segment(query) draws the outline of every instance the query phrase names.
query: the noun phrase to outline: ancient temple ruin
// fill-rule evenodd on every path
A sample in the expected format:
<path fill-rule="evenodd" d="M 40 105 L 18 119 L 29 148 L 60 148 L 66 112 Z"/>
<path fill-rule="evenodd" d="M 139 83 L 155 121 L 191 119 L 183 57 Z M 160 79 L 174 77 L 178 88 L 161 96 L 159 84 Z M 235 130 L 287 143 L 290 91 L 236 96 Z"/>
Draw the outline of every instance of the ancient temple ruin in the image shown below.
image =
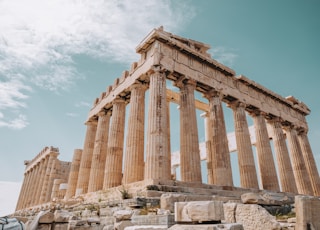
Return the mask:
<path fill-rule="evenodd" d="M 241 189 L 257 189 L 309 195 L 320 196 L 320 180 L 313 154 L 307 137 L 308 125 L 305 117 L 311 112 L 306 105 L 292 96 L 285 98 L 242 75 L 237 76 L 233 70 L 211 58 L 208 52 L 209 45 L 174 35 L 159 28 L 151 31 L 135 49 L 141 56 L 140 61 L 132 63 L 130 71 L 125 71 L 96 99 L 86 122 L 87 129 L 83 149 L 75 150 L 68 179 L 65 200 L 94 192 L 103 191 L 117 187 L 146 181 L 150 184 L 174 184 L 171 171 L 172 164 L 170 142 L 173 138 L 170 134 L 170 118 L 169 103 L 179 103 L 180 121 L 180 142 L 179 161 L 182 187 L 204 187 L 212 191 L 212 187 L 202 185 L 196 109 L 203 110 L 206 127 L 206 152 L 208 184 L 218 186 L 222 189 L 233 190 L 234 184 L 231 173 L 240 173 Z M 50 197 L 50 189 L 54 184 L 51 174 L 53 161 L 58 153 L 50 147 L 28 164 L 17 210 L 49 201 Z M 238 158 L 239 172 L 234 172 L 231 165 L 224 113 L 222 103 L 226 104 L 233 112 L 236 148 Z M 255 143 L 258 161 L 258 168 L 255 164 L 247 119 L 247 115 L 252 117 L 254 124 Z M 43 172 L 31 192 L 27 188 L 39 171 Z M 197 100 L 194 95 L 196 90 L 206 98 L 207 104 Z M 167 88 L 167 81 L 171 81 L 180 91 L 175 93 Z M 30 200 L 29 193 L 37 193 L 41 199 Z M 60 177 L 56 184 L 66 183 L 66 176 Z M 130 103 L 129 114 L 126 114 L 126 107 Z M 149 96 L 147 105 L 146 105 L 146 90 Z M 126 128 L 125 123 L 126 115 L 129 122 Z M 274 148 L 275 154 L 275 162 L 272 152 Z M 144 117 L 146 108 L 148 116 Z"/>
<path fill-rule="evenodd" d="M 66 190 L 66 183 L 68 180 L 71 164 L 70 162 L 61 161 L 57 158 L 59 154 L 59 149 L 51 146 L 52 147 L 45 147 L 41 152 L 37 154 L 35 158 L 29 161 L 25 161 L 26 168 L 24 174 L 24 180 L 21 189 L 16 209 L 18 210 L 23 209 L 45 203 L 50 202 L 52 199 L 57 197 L 62 198 L 64 197 Z"/>

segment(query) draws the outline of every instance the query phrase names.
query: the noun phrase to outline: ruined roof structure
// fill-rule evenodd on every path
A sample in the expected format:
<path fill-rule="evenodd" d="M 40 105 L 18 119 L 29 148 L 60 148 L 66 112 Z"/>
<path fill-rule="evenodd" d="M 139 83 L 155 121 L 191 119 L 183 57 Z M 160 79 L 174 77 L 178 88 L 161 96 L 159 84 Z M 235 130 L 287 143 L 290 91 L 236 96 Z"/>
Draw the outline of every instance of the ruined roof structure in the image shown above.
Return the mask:
<path fill-rule="evenodd" d="M 74 155 L 69 176 L 65 200 L 82 196 L 89 200 L 100 199 L 110 200 L 115 193 L 115 189 L 125 186 L 133 196 L 161 196 L 165 191 L 182 193 L 205 194 L 241 194 L 248 191 L 266 190 L 288 194 L 300 194 L 320 196 L 320 180 L 311 148 L 307 137 L 308 125 L 305 117 L 311 112 L 306 105 L 292 96 L 285 98 L 242 75 L 236 75 L 235 71 L 211 58 L 208 52 L 209 45 L 189 39 L 183 38 L 165 31 L 161 27 L 151 31 L 135 49 L 141 55 L 139 61 L 132 63 L 130 70 L 123 71 L 122 75 L 114 80 L 114 84 L 106 87 L 106 91 L 96 98 L 85 123 L 87 127 L 83 149 L 76 149 Z M 179 103 L 180 123 L 180 143 L 179 160 L 181 180 L 177 181 L 172 177 L 170 139 L 175 138 L 170 135 L 170 116 L 169 103 Z M 234 121 L 234 136 L 237 155 L 239 171 L 232 169 L 223 108 L 223 102 L 232 110 Z M 205 148 L 208 184 L 202 183 L 196 109 L 202 110 L 204 114 L 206 140 Z M 40 182 L 36 184 L 34 191 L 43 191 L 44 180 L 51 165 L 47 162 L 46 169 L 33 170 L 39 175 Z M 25 199 L 21 194 L 17 209 L 22 209 L 29 205 L 38 205 L 49 200 L 25 203 Z M 254 159 L 250 134 L 254 134 L 257 157 L 257 168 Z M 232 173 L 240 175 L 240 188 L 234 187 Z M 171 81 L 173 85 L 179 88 L 179 92 L 173 92 L 166 87 L 167 81 Z M 199 92 L 206 98 L 207 103 L 197 100 L 194 96 L 195 91 Z M 253 118 L 253 129 L 248 127 L 247 114 Z M 149 92 L 148 105 L 144 104 L 147 89 Z M 127 104 L 130 104 L 129 114 L 125 114 Z M 24 182 L 22 189 L 24 192 L 28 183 Z M 25 182 L 30 177 L 26 172 Z M 146 108 L 148 116 L 144 117 Z M 275 151 L 275 160 L 272 152 Z M 127 128 L 125 121 L 127 115 Z"/>

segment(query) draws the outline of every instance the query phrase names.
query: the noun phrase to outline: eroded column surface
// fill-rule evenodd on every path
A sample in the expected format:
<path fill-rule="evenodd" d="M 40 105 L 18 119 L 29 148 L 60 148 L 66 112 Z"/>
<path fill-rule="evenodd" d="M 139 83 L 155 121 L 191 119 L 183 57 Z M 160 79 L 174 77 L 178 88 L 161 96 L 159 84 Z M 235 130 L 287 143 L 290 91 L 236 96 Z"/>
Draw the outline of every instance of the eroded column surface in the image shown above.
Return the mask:
<path fill-rule="evenodd" d="M 87 193 L 88 189 L 89 179 L 92 160 L 93 150 L 94 146 L 97 127 L 97 121 L 89 121 L 85 124 L 87 125 L 87 129 L 85 139 L 83 151 L 80 164 L 79 173 L 76 191 L 76 195 L 84 194 Z"/>
<path fill-rule="evenodd" d="M 209 117 L 208 112 L 206 112 L 200 115 L 204 118 L 205 136 L 205 142 L 207 157 L 206 156 L 207 166 L 207 174 L 208 184 L 214 184 L 214 179 L 212 167 L 212 153 L 210 137 L 212 136 L 210 120 Z"/>
<path fill-rule="evenodd" d="M 40 202 L 40 198 L 42 190 L 43 185 L 44 183 L 44 179 L 46 172 L 46 170 L 48 162 L 48 156 L 46 157 L 42 160 L 41 159 L 40 165 L 39 182 L 35 196 L 35 204 L 39 204 Z"/>
<path fill-rule="evenodd" d="M 53 166 L 54 168 L 54 163 L 57 158 L 58 154 L 59 153 L 51 152 L 49 155 L 47 167 L 45 173 L 44 180 L 41 193 L 40 199 L 39 203 L 45 203 L 47 200 L 47 198 L 50 194 L 51 196 L 51 191 L 49 189 L 50 185 L 49 187 L 50 176 Z"/>
<path fill-rule="evenodd" d="M 167 111 L 166 88 L 166 77 L 164 73 L 157 71 L 150 75 L 149 96 L 148 124 L 147 131 L 146 161 L 145 166 L 145 172 L 144 179 L 170 179 L 171 175 L 171 167 L 168 163 L 171 156 L 168 152 L 168 125 L 167 121 L 168 117 Z"/>
<path fill-rule="evenodd" d="M 230 157 L 226 128 L 225 123 L 223 110 L 220 97 L 218 92 L 213 90 L 206 95 L 209 101 L 210 136 L 211 144 L 211 152 L 213 180 L 215 185 L 233 186 L 232 173 Z"/>
<path fill-rule="evenodd" d="M 126 106 L 124 98 L 117 98 L 113 101 L 112 122 L 111 120 L 110 131 L 108 141 L 106 162 L 103 189 L 105 189 L 121 185 L 122 179 L 122 168 L 124 136 L 125 118 L 125 108 Z"/>
<path fill-rule="evenodd" d="M 315 160 L 312 151 L 307 135 L 307 131 L 302 129 L 300 133 L 299 131 L 298 139 L 301 147 L 302 153 L 304 159 L 305 165 L 309 175 L 313 193 L 316 196 L 320 196 L 320 179 Z"/>
<path fill-rule="evenodd" d="M 130 108 L 128 123 L 128 128 L 126 142 L 126 146 L 124 174 L 123 183 L 126 184 L 133 182 L 140 181 L 144 179 L 144 141 L 145 103 L 145 91 L 147 87 L 141 84 L 135 84 L 131 87 Z"/>
<path fill-rule="evenodd" d="M 256 147 L 261 180 L 262 188 L 267 190 L 280 191 L 277 176 L 276 170 L 275 166 L 271 147 L 265 119 L 263 115 L 262 115 L 260 111 L 255 111 L 251 113 L 254 122 L 256 141 Z"/>
<path fill-rule="evenodd" d="M 242 103 L 235 103 L 229 105 L 233 110 L 235 130 L 236 141 L 238 157 L 238 161 L 240 173 L 240 179 L 241 187 L 248 188 L 259 188 L 257 176 L 254 159 L 251 143 L 247 120 L 245 110 L 245 105 Z"/>
<path fill-rule="evenodd" d="M 202 182 L 201 173 L 200 157 L 199 146 L 199 142 L 197 124 L 195 102 L 194 95 L 194 91 L 196 86 L 196 82 L 192 80 L 184 80 L 176 84 L 180 89 L 180 160 L 181 180 L 188 182 Z"/>
<path fill-rule="evenodd" d="M 29 189 L 31 176 L 31 172 L 29 171 L 28 170 L 25 174 L 25 176 L 23 184 L 19 197 L 19 202 L 18 202 L 16 210 L 18 210 L 24 208 L 25 208 L 25 204 L 27 193 L 27 192 Z"/>
<path fill-rule="evenodd" d="M 68 180 L 68 185 L 66 194 L 65 198 L 66 200 L 74 196 L 75 196 L 76 189 L 78 178 L 80 165 L 82 153 L 82 149 L 75 149 L 74 152 L 72 161 L 71 166 L 70 172 Z"/>
<path fill-rule="evenodd" d="M 104 111 L 99 113 L 96 135 L 95 140 L 93 153 L 91 167 L 89 183 L 88 188 L 88 192 L 92 192 L 100 190 L 103 188 L 104 177 L 105 165 L 107 153 L 107 149 L 109 130 L 110 119 L 111 115 L 111 111 L 105 112 L 107 111 Z"/>
<path fill-rule="evenodd" d="M 34 167 L 34 174 L 33 181 L 32 185 L 30 189 L 31 196 L 30 197 L 30 202 L 28 204 L 29 207 L 35 205 L 36 198 L 35 195 L 37 191 L 39 179 L 40 163 L 37 163 Z"/>
<path fill-rule="evenodd" d="M 281 191 L 286 192 L 288 192 L 297 193 L 297 189 L 295 179 L 293 173 L 293 171 L 290 160 L 289 153 L 286 142 L 285 136 L 283 132 L 282 126 L 279 119 L 278 118 L 274 118 L 270 120 L 268 120 L 268 122 L 271 126 L 273 131 L 273 142 L 276 155 L 279 176 L 281 187 Z"/>
<path fill-rule="evenodd" d="M 298 140 L 297 134 L 297 130 L 294 128 L 290 126 L 286 127 L 285 127 L 288 143 L 290 151 L 291 161 L 294 175 L 298 191 L 299 194 L 312 195 L 313 195 L 313 193 L 310 181 L 309 175 L 307 171 Z"/>

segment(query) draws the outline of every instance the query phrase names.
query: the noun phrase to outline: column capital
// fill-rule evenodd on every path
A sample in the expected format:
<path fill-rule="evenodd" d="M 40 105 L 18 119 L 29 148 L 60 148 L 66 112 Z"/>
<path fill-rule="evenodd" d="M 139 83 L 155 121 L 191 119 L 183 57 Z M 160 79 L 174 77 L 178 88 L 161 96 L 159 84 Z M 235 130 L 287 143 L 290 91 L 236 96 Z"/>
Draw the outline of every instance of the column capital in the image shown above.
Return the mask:
<path fill-rule="evenodd" d="M 148 88 L 147 84 L 139 81 L 137 81 L 129 87 L 129 90 L 132 91 L 132 90 L 137 88 L 140 89 L 144 90 L 144 91 L 148 89 Z"/>
<path fill-rule="evenodd" d="M 211 98 L 216 97 L 220 97 L 218 98 L 222 99 L 223 95 L 220 90 L 214 89 L 212 89 L 207 92 L 203 93 L 203 97 L 207 98 L 209 100 Z"/>
<path fill-rule="evenodd" d="M 235 100 L 235 101 L 227 103 L 227 107 L 232 108 L 230 109 L 235 109 L 239 107 L 242 108 L 244 108 L 244 110 L 247 106 L 247 104 L 241 101 L 237 100 Z"/>
<path fill-rule="evenodd" d="M 191 86 L 195 89 L 197 83 L 198 82 L 194 80 L 189 78 L 189 77 L 183 75 L 179 77 L 173 84 L 175 86 L 181 89 L 183 87 L 186 85 Z"/>

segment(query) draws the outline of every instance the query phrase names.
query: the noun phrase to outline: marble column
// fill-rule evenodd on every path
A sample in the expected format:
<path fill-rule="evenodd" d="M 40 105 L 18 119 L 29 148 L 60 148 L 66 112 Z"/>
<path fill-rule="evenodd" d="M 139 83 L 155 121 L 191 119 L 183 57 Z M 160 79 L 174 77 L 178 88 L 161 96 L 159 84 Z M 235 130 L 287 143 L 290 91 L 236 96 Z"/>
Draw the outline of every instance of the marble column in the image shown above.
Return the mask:
<path fill-rule="evenodd" d="M 30 175 L 29 171 L 28 171 L 24 173 L 24 178 L 22 186 L 20 192 L 17 205 L 16 208 L 16 210 L 21 210 L 19 209 L 25 208 L 23 206 L 26 193 L 27 190 L 28 192 L 28 183 Z"/>
<path fill-rule="evenodd" d="M 97 121 L 89 121 L 85 124 L 87 125 L 87 129 L 85 138 L 83 151 L 80 164 L 79 173 L 77 184 L 76 192 L 76 196 L 79 195 L 87 193 L 89 181 L 92 158 L 94 146 L 97 127 Z"/>
<path fill-rule="evenodd" d="M 171 165 L 168 164 L 170 156 L 171 155 L 168 151 L 168 121 L 167 123 L 168 116 L 167 112 L 166 87 L 166 76 L 163 72 L 156 71 L 150 75 L 148 117 L 147 137 L 146 156 L 145 170 L 144 179 L 171 179 Z"/>
<path fill-rule="evenodd" d="M 36 165 L 35 163 L 34 170 L 34 174 L 33 181 L 31 189 L 31 197 L 29 205 L 29 207 L 35 205 L 35 201 L 36 199 L 35 195 L 37 192 L 38 185 L 39 179 L 40 164 L 39 161 Z"/>
<path fill-rule="evenodd" d="M 170 100 L 167 99 L 167 129 L 168 135 L 167 133 L 168 141 L 168 156 L 167 161 L 168 159 L 167 165 L 169 165 L 171 169 L 170 178 L 171 179 L 176 178 L 176 174 L 174 173 L 173 172 L 171 166 L 171 138 L 170 121 Z"/>
<path fill-rule="evenodd" d="M 315 161 L 312 151 L 307 135 L 307 131 L 303 129 L 298 135 L 298 139 L 301 147 L 302 153 L 306 167 L 307 171 L 309 175 L 313 193 L 316 196 L 320 196 L 320 179 L 319 175 Z"/>
<path fill-rule="evenodd" d="M 32 203 L 34 196 L 33 197 L 34 187 L 35 183 L 37 174 L 36 173 L 36 168 L 35 166 L 30 170 L 32 170 L 31 173 L 31 178 L 30 182 L 29 189 L 26 196 L 27 197 L 25 207 L 31 207 L 32 205 Z"/>
<path fill-rule="evenodd" d="M 287 137 L 290 153 L 292 166 L 295 179 L 299 195 L 300 194 L 309 195 L 313 195 L 313 193 L 310 181 L 309 175 L 306 168 L 302 154 L 297 135 L 297 131 L 294 127 L 290 126 L 286 126 L 285 129 Z"/>
<path fill-rule="evenodd" d="M 253 118 L 255 130 L 256 142 L 256 148 L 257 152 L 261 183 L 263 189 L 268 190 L 276 191 L 280 191 L 276 170 L 275 166 L 271 147 L 268 133 L 265 118 L 263 114 L 259 111 L 253 111 L 251 114 Z"/>
<path fill-rule="evenodd" d="M 188 182 L 202 182 L 201 173 L 200 155 L 199 148 L 199 144 L 197 124 L 195 102 L 194 95 L 194 91 L 196 86 L 196 82 L 192 80 L 184 80 L 176 84 L 180 89 L 180 160 L 181 180 Z"/>
<path fill-rule="evenodd" d="M 212 162 L 212 151 L 210 137 L 212 137 L 211 126 L 210 120 L 209 117 L 208 112 L 206 112 L 200 115 L 204 118 L 205 137 L 206 154 L 207 168 L 207 174 L 208 184 L 214 184 L 214 179 L 212 167 L 213 167 Z"/>
<path fill-rule="evenodd" d="M 51 201 L 51 196 L 54 183 L 54 180 L 59 178 L 59 176 L 58 172 L 60 169 L 60 163 L 58 159 L 55 159 L 53 162 L 50 174 L 48 186 L 48 191 L 46 199 L 46 203 L 47 202 Z"/>
<path fill-rule="evenodd" d="M 245 104 L 236 102 L 229 105 L 233 110 L 235 130 L 236 141 L 238 157 L 238 161 L 240 173 L 240 179 L 241 187 L 248 188 L 259 188 L 257 176 L 251 142 L 245 110 Z"/>
<path fill-rule="evenodd" d="M 50 193 L 51 195 L 51 191 L 49 191 L 49 187 L 50 175 L 52 169 L 54 165 L 55 160 L 57 159 L 58 153 L 52 152 L 49 155 L 47 166 L 44 177 L 44 180 L 41 192 L 39 203 L 44 203 L 47 201 L 47 197 L 48 197 Z"/>
<path fill-rule="evenodd" d="M 280 182 L 281 186 L 281 190 L 282 192 L 286 192 L 297 193 L 297 189 L 290 160 L 289 152 L 287 146 L 285 136 L 283 132 L 282 126 L 279 118 L 275 118 L 268 120 L 268 122 L 271 126 L 273 131 L 273 142 L 276 155 L 277 162 Z"/>
<path fill-rule="evenodd" d="M 94 192 L 100 190 L 102 190 L 103 186 L 104 178 L 105 165 L 107 153 L 107 149 L 109 130 L 110 119 L 111 115 L 111 111 L 105 112 L 107 111 L 103 111 L 98 114 L 99 115 L 97 128 L 94 147 L 91 167 L 89 183 L 88 188 L 88 192 Z"/>
<path fill-rule="evenodd" d="M 226 129 L 223 110 L 220 95 L 218 91 L 212 90 L 205 95 L 209 102 L 210 135 L 211 149 L 212 168 L 213 178 L 214 184 L 218 185 L 229 186 L 233 186 L 231 163 L 229 149 Z"/>
<path fill-rule="evenodd" d="M 103 189 L 107 189 L 113 187 L 121 185 L 122 179 L 122 172 L 123 150 L 124 139 L 125 121 L 125 116 L 126 104 L 125 99 L 121 98 L 116 98 L 113 102 L 112 120 L 111 122 L 109 135 L 107 149 L 107 155 L 106 160 L 104 180 Z"/>
<path fill-rule="evenodd" d="M 22 208 L 26 208 L 27 206 L 27 202 L 29 198 L 28 196 L 31 194 L 29 194 L 32 184 L 32 179 L 33 171 L 34 170 L 30 169 L 27 171 L 28 175 L 26 187 L 26 189 L 23 195 L 22 206 L 21 204 Z"/>
<path fill-rule="evenodd" d="M 68 184 L 67 191 L 65 196 L 65 200 L 67 200 L 72 197 L 75 196 L 76 189 L 78 178 L 80 165 L 82 154 L 82 149 L 75 149 L 74 152 L 72 161 L 71 166 L 70 172 L 68 180 Z"/>
<path fill-rule="evenodd" d="M 125 155 L 124 168 L 123 183 L 126 184 L 138 181 L 142 181 L 144 178 L 144 126 L 145 118 L 145 94 L 146 86 L 137 83 L 131 86 L 130 109 L 128 121 L 128 128 L 126 142 L 126 151 Z"/>
<path fill-rule="evenodd" d="M 44 183 L 44 179 L 45 175 L 48 162 L 48 156 L 45 157 L 45 158 L 41 160 L 40 165 L 39 182 L 38 186 L 37 187 L 37 191 L 35 195 L 36 200 L 35 203 L 35 204 L 39 204 L 40 202 L 40 198 L 42 190 L 43 185 Z"/>

